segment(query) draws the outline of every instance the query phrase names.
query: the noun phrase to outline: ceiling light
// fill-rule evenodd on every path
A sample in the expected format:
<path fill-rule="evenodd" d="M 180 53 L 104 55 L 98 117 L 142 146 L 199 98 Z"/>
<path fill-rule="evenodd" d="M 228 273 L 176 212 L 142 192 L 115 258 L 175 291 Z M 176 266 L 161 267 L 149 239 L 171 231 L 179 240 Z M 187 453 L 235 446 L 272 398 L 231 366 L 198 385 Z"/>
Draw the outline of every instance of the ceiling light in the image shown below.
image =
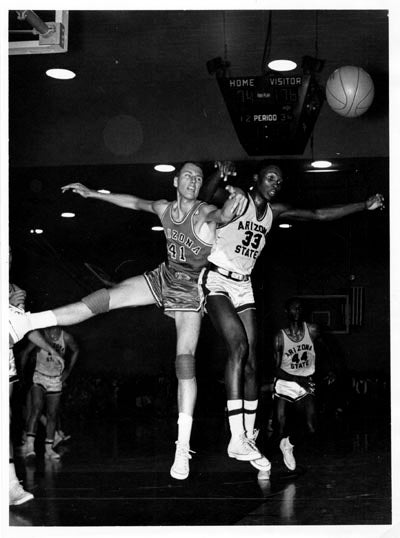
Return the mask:
<path fill-rule="evenodd" d="M 330 168 L 332 165 L 333 164 L 329 161 L 323 160 L 316 160 L 318 161 L 313 161 L 310 165 L 314 168 L 322 169 L 320 168 Z"/>
<path fill-rule="evenodd" d="M 71 212 L 63 212 L 61 215 L 61 217 L 66 218 L 71 218 L 75 217 L 75 213 Z"/>
<path fill-rule="evenodd" d="M 32 234 L 41 234 L 43 233 L 43 229 L 31 229 L 30 232 Z"/>
<path fill-rule="evenodd" d="M 46 75 L 50 77 L 51 78 L 60 79 L 64 80 L 71 79 L 75 78 L 76 74 L 72 71 L 66 69 L 54 68 L 55 69 L 50 69 L 46 71 Z"/>
<path fill-rule="evenodd" d="M 160 165 L 155 165 L 154 168 L 156 171 L 163 172 L 171 172 L 175 170 L 175 168 L 173 165 L 163 164 L 158 164 Z"/>
<path fill-rule="evenodd" d="M 279 224 L 279 227 L 283 229 L 288 229 L 292 227 L 292 224 L 286 223 L 283 223 Z"/>
<path fill-rule="evenodd" d="M 297 65 L 294 61 L 282 59 L 278 60 L 274 60 L 268 63 L 268 66 L 271 70 L 283 72 L 284 71 L 291 71 L 295 69 L 296 69 Z"/>
<path fill-rule="evenodd" d="M 163 227 L 161 226 L 154 226 L 150 229 L 153 231 L 163 231 Z"/>
<path fill-rule="evenodd" d="M 110 194 L 111 191 L 104 189 L 100 189 L 96 191 L 99 193 L 106 194 Z"/>

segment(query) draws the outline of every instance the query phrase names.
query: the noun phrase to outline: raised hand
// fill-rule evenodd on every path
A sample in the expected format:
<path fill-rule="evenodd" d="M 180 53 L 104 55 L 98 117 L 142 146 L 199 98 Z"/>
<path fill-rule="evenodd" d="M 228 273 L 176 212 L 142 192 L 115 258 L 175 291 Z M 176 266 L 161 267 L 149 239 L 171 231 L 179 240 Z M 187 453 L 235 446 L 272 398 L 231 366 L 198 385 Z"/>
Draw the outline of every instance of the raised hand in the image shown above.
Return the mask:
<path fill-rule="evenodd" d="M 384 205 L 384 198 L 382 194 L 377 193 L 366 200 L 366 209 L 369 210 L 374 210 L 378 209 L 383 210 L 385 206 Z"/>
<path fill-rule="evenodd" d="M 11 291 L 9 294 L 9 303 L 15 307 L 24 308 L 26 295 L 26 291 L 21 289 L 17 289 L 19 290 Z"/>
<path fill-rule="evenodd" d="M 64 194 L 67 190 L 72 190 L 72 192 L 76 193 L 85 198 L 89 197 L 91 194 L 93 192 L 84 185 L 80 183 L 71 183 L 60 188 Z"/>
<path fill-rule="evenodd" d="M 215 161 L 214 166 L 214 168 L 218 168 L 220 177 L 225 183 L 228 179 L 228 176 L 236 176 L 236 172 L 235 165 L 232 161 Z"/>
<path fill-rule="evenodd" d="M 231 210 L 232 213 L 236 213 L 237 216 L 241 216 L 244 212 L 247 206 L 248 198 L 245 192 L 241 188 L 230 186 L 232 185 L 228 185 L 224 188 L 229 192 L 229 199 L 234 199 L 234 201 Z"/>

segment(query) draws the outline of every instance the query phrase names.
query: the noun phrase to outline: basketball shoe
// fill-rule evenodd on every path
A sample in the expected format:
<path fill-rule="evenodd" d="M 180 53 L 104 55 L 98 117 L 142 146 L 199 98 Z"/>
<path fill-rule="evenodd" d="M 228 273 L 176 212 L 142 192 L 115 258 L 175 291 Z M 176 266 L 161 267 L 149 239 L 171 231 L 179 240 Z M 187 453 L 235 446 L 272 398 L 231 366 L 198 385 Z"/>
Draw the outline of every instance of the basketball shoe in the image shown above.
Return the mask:
<path fill-rule="evenodd" d="M 24 503 L 34 498 L 33 494 L 29 493 L 30 492 L 25 491 L 19 482 L 14 480 L 10 483 L 9 494 L 9 505 L 19 505 Z"/>
<path fill-rule="evenodd" d="M 232 458 L 236 459 L 240 461 L 251 461 L 256 460 L 261 458 L 262 456 L 255 444 L 252 444 L 246 436 L 244 432 L 238 436 L 232 436 L 227 449 L 228 456 Z"/>
<path fill-rule="evenodd" d="M 265 479 L 265 480 L 270 478 L 271 464 L 269 460 L 260 452 L 261 457 L 257 459 L 250 461 L 250 464 L 258 470 L 260 471 L 259 476 L 258 474 L 258 479 Z M 260 430 L 255 429 L 251 435 L 247 433 L 247 438 L 249 443 L 257 450 L 256 441 Z"/>
<path fill-rule="evenodd" d="M 176 440 L 176 449 L 174 462 L 170 470 L 170 475 L 174 478 L 179 480 L 183 480 L 187 478 L 189 474 L 189 460 L 192 459 L 191 453 L 194 453 L 194 451 L 190 450 L 189 445 L 181 443 Z"/>
<path fill-rule="evenodd" d="M 294 445 L 291 444 L 288 437 L 281 439 L 279 446 L 281 451 L 282 451 L 284 463 L 289 470 L 294 471 L 296 468 L 296 462 L 294 457 L 293 452 Z"/>

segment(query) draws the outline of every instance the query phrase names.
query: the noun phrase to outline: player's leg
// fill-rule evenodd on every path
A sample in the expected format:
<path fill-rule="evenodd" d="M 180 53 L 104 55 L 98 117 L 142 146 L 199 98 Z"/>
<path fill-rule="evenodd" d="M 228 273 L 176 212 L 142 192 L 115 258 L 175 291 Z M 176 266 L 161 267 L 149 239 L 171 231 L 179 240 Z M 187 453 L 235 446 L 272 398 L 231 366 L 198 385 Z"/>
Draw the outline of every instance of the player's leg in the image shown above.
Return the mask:
<path fill-rule="evenodd" d="M 104 288 L 93 293 L 85 297 L 80 301 L 66 306 L 54 309 L 53 312 L 57 321 L 57 325 L 65 326 L 81 322 L 95 316 L 95 315 L 119 308 L 128 307 L 142 306 L 155 303 L 155 299 L 143 275 L 140 275 L 127 279 L 109 289 Z"/>
<path fill-rule="evenodd" d="M 231 438 L 228 448 L 228 455 L 239 460 L 248 461 L 262 457 L 257 449 L 249 443 L 245 435 L 243 411 L 243 388 L 244 366 L 248 353 L 248 344 L 246 330 L 230 299 L 224 295 L 207 295 L 207 311 L 216 330 L 223 340 L 227 350 L 227 358 L 225 368 L 225 384 L 227 399 L 228 418 L 231 434 Z"/>
<path fill-rule="evenodd" d="M 247 438 L 256 449 L 256 442 L 259 431 L 255 429 L 255 423 L 258 404 L 258 392 L 257 365 L 256 349 L 257 343 L 257 333 L 256 312 L 255 308 L 250 308 L 238 313 L 245 329 L 248 343 L 248 352 L 244 368 L 244 398 L 243 402 L 244 418 L 244 426 Z M 249 462 L 259 471 L 258 475 L 258 479 L 268 480 L 270 476 L 271 462 L 263 455 L 258 459 Z"/>
<path fill-rule="evenodd" d="M 156 300 L 143 275 L 139 275 L 126 280 L 109 289 L 103 288 L 92 293 L 77 302 L 51 310 L 35 313 L 26 313 L 16 308 L 9 307 L 9 325 L 10 339 L 14 345 L 29 331 L 55 325 L 67 326 L 79 323 L 100 314 L 114 309 L 154 304 Z"/>
<path fill-rule="evenodd" d="M 27 437 L 25 456 L 35 455 L 35 441 L 38 422 L 41 414 L 43 410 L 45 399 L 45 389 L 37 384 L 33 384 L 30 390 L 31 394 L 31 400 L 32 404 L 30 416 L 29 415 L 27 426 Z"/>
<path fill-rule="evenodd" d="M 47 392 L 46 397 L 46 411 L 47 421 L 46 428 L 45 451 L 45 457 L 49 459 L 59 459 L 60 455 L 53 450 L 54 439 L 56 427 L 59 408 L 61 396 L 61 391 L 59 392 Z"/>
<path fill-rule="evenodd" d="M 201 323 L 201 314 L 198 312 L 175 312 L 175 321 L 177 336 L 176 361 L 175 365 L 178 384 L 178 391 L 177 395 L 178 403 L 178 436 L 174 463 L 171 468 L 170 475 L 177 479 L 186 479 L 189 473 L 190 444 L 193 416 L 197 395 L 197 385 L 195 367 L 195 353 L 199 336 Z"/>
<path fill-rule="evenodd" d="M 316 420 L 315 397 L 309 394 L 295 402 L 296 422 L 299 426 L 290 436 L 289 440 L 292 446 L 296 446 L 297 448 L 305 443 L 308 443 L 312 438 L 316 430 Z"/>
<path fill-rule="evenodd" d="M 11 435 L 11 429 L 10 427 L 9 448 L 9 505 L 20 505 L 34 498 L 34 495 L 24 490 L 20 483 L 16 474 L 14 460 L 14 453 L 12 440 Z M 9 382 L 9 403 L 10 425 L 11 427 L 11 401 L 13 392 L 13 388 L 14 382 Z"/>
<path fill-rule="evenodd" d="M 244 420 L 246 432 L 251 433 L 254 429 L 256 414 L 258 403 L 258 391 L 257 368 L 256 351 L 257 337 L 256 313 L 255 309 L 249 309 L 239 313 L 239 315 L 245 329 L 248 345 L 248 352 L 244 367 Z"/>
<path fill-rule="evenodd" d="M 279 446 L 283 456 L 283 460 L 287 468 L 293 471 L 296 467 L 296 462 L 293 453 L 294 442 L 293 441 L 293 434 L 288 435 L 286 428 L 287 419 L 289 407 L 294 404 L 281 397 L 276 397 L 276 420 L 278 432 Z"/>

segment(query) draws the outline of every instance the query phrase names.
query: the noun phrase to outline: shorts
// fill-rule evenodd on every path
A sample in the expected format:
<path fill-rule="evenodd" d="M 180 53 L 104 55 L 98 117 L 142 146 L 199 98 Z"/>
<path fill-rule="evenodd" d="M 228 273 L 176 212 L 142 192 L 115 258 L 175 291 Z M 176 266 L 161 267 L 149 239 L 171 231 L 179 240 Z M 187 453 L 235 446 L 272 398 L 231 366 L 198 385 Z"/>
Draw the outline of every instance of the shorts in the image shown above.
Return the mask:
<path fill-rule="evenodd" d="M 199 276 L 194 276 L 184 272 L 180 272 L 170 269 L 164 262 L 154 270 L 145 272 L 144 276 L 158 306 L 163 308 L 165 314 L 174 317 L 174 312 L 179 311 L 198 312 L 203 313 L 204 299 L 201 288 L 199 285 Z"/>
<path fill-rule="evenodd" d="M 26 312 L 19 308 L 9 304 L 9 333 L 10 345 L 13 345 L 22 339 L 26 333 L 32 330 L 32 325 L 31 321 L 30 312 Z"/>
<path fill-rule="evenodd" d="M 308 395 L 313 395 L 313 392 L 307 391 L 304 387 L 300 386 L 297 382 L 293 381 L 289 381 L 281 379 L 276 379 L 274 386 L 274 390 L 273 397 L 279 397 L 291 402 L 296 402 Z"/>
<path fill-rule="evenodd" d="M 234 280 L 211 269 L 207 268 L 202 275 L 200 281 L 201 283 L 206 305 L 208 296 L 223 295 L 230 299 L 236 311 L 239 313 L 247 310 L 256 308 L 255 303 L 251 279 L 240 281 Z"/>
<path fill-rule="evenodd" d="M 37 371 L 35 371 L 33 375 L 33 379 L 32 380 L 33 384 L 37 385 L 43 389 L 47 393 L 58 393 L 62 391 L 62 385 L 61 376 L 49 376 Z"/>
<path fill-rule="evenodd" d="M 13 383 L 19 380 L 16 368 L 15 361 L 14 353 L 12 348 L 9 348 L 9 383 Z"/>

